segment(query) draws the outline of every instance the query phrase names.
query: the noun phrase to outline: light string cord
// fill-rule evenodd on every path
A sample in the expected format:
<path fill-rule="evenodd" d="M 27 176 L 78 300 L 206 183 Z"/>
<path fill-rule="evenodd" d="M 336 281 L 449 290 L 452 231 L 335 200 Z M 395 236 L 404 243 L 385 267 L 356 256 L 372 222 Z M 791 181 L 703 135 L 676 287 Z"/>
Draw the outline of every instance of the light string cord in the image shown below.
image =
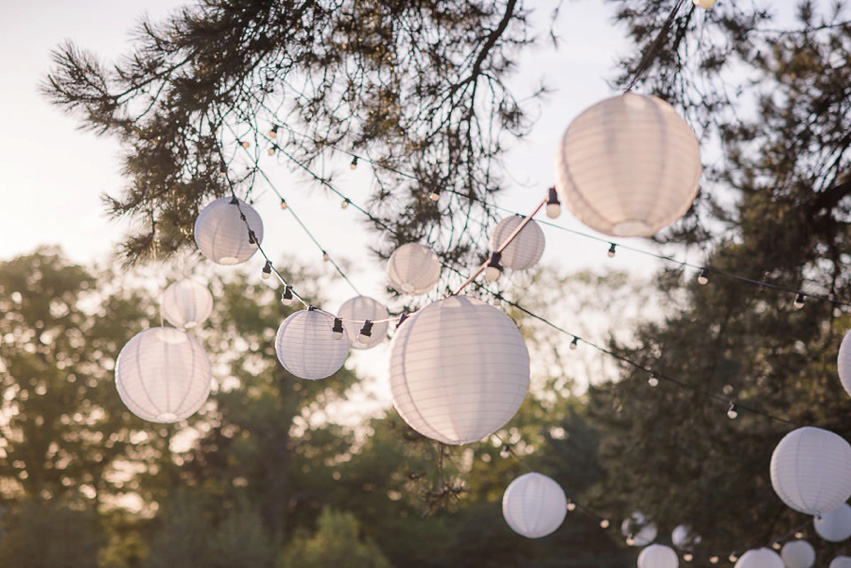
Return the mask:
<path fill-rule="evenodd" d="M 677 14 L 686 0 L 677 0 L 676 4 L 656 36 L 653 41 L 645 51 L 636 67 L 632 78 L 624 92 L 629 93 L 652 62 L 661 45 L 664 38 L 666 36 L 674 22 Z"/>

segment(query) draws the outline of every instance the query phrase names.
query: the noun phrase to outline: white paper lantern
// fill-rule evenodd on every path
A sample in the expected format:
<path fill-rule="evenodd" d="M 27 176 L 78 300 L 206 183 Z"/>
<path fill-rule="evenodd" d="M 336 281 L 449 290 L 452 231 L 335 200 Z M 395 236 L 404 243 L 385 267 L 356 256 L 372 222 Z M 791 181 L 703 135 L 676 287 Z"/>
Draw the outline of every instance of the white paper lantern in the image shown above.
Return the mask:
<path fill-rule="evenodd" d="M 397 248 L 388 260 L 387 273 L 391 286 L 398 291 L 405 294 L 416 295 L 425 294 L 435 287 L 440 277 L 441 268 L 439 259 L 434 251 L 427 247 L 418 243 L 408 243 Z"/>
<path fill-rule="evenodd" d="M 638 558 L 637 564 L 638 568 L 678 568 L 679 563 L 677 554 L 674 550 L 667 546 L 657 544 L 653 544 L 643 549 Z"/>
<path fill-rule="evenodd" d="M 775 448 L 770 465 L 771 481 L 777 495 L 790 507 L 800 512 L 813 515 L 831 511 L 847 501 L 851 493 L 851 446 L 841 437 L 832 432 L 814 427 L 802 427 L 787 434 Z"/>
<path fill-rule="evenodd" d="M 156 327 L 137 334 L 127 342 L 119 354 L 115 369 L 116 387 L 121 399 L 131 412 L 143 419 L 154 422 L 169 423 L 185 419 L 197 411 L 207 399 L 211 388 L 211 366 L 206 352 L 199 342 L 186 332 L 174 328 Z"/>
<path fill-rule="evenodd" d="M 735 564 L 735 568 L 785 568 L 783 561 L 779 555 L 771 549 L 763 547 L 763 548 L 749 550 L 742 555 Z"/>
<path fill-rule="evenodd" d="M 532 472 L 520 476 L 510 483 L 503 495 L 502 506 L 504 518 L 512 530 L 527 538 L 540 538 L 551 534 L 563 523 L 567 510 L 566 497 L 560 485 L 548 476 Z"/>
<path fill-rule="evenodd" d="M 634 512 L 630 518 L 624 520 L 621 526 L 621 531 L 623 535 L 627 537 L 627 543 L 631 546 L 641 547 L 652 543 L 656 538 L 658 530 L 655 524 L 648 521 L 645 515 L 640 512 Z"/>
<path fill-rule="evenodd" d="M 815 550 L 806 540 L 796 540 L 790 541 L 783 545 L 781 552 L 781 556 L 786 568 L 811 568 L 815 561 Z"/>
<path fill-rule="evenodd" d="M 717 0 L 693 0 L 694 5 L 705 10 L 709 10 L 713 8 Z"/>
<path fill-rule="evenodd" d="M 545 235 L 536 221 L 530 220 L 517 236 L 511 241 L 501 253 L 500 264 L 505 267 L 517 270 L 524 270 L 532 267 L 539 261 L 544 251 L 545 243 Z M 523 221 L 524 217 L 516 215 L 501 220 L 492 230 L 489 244 L 491 252 L 495 252 L 508 238 Z"/>
<path fill-rule="evenodd" d="M 674 545 L 678 548 L 687 550 L 702 542 L 702 537 L 692 532 L 691 528 L 685 525 L 679 525 L 671 532 L 671 538 Z"/>
<path fill-rule="evenodd" d="M 851 557 L 845 556 L 837 556 L 830 562 L 829 568 L 851 568 Z"/>
<path fill-rule="evenodd" d="M 837 365 L 839 377 L 842 385 L 846 392 L 851 396 L 851 331 L 847 331 L 841 343 L 839 351 Z"/>
<path fill-rule="evenodd" d="M 523 338 L 513 321 L 500 310 L 479 300 L 461 295 L 434 302 L 409 317 L 397 330 L 391 344 L 390 379 L 394 405 L 401 416 L 412 428 L 425 436 L 447 444 L 462 444 L 480 440 L 504 426 L 516 413 L 523 401 L 529 386 L 530 364 L 528 352 Z"/>
<path fill-rule="evenodd" d="M 173 283 L 167 287 L 163 294 L 161 306 L 161 313 L 164 319 L 176 327 L 190 329 L 204 322 L 211 315 L 213 304 L 213 298 L 207 287 L 191 279 L 187 278 Z"/>
<path fill-rule="evenodd" d="M 215 200 L 204 208 L 197 217 L 194 230 L 196 244 L 206 258 L 220 265 L 235 265 L 246 261 L 257 251 L 257 246 L 249 241 L 249 227 L 254 233 L 257 244 L 262 244 L 263 236 L 263 223 L 257 212 L 244 201 L 230 197 Z M 245 214 L 245 220 L 241 219 L 241 214 Z"/>
<path fill-rule="evenodd" d="M 556 188 L 562 200 L 577 219 L 598 232 L 619 237 L 649 237 L 681 217 L 687 212 L 696 195 L 702 170 L 698 141 L 693 131 L 668 103 L 655 97 L 629 93 L 606 99 L 587 109 L 570 124 L 563 137 L 557 153 L 555 170 Z"/>
<path fill-rule="evenodd" d="M 376 346 L 384 340 L 387 334 L 389 323 L 377 323 L 373 325 L 370 337 L 365 345 L 360 343 L 356 340 L 362 326 L 360 322 L 366 320 L 375 321 L 389 318 L 389 312 L 383 304 L 372 298 L 365 296 L 357 296 L 346 301 L 338 310 L 337 315 L 344 320 L 344 326 L 348 336 L 352 343 L 352 348 L 359 349 L 369 349 Z"/>
<path fill-rule="evenodd" d="M 325 378 L 337 372 L 343 365 L 348 355 L 350 346 L 348 336 L 344 329 L 341 337 L 336 338 L 333 329 L 334 318 L 316 310 L 302 310 L 292 314 L 281 323 L 276 336 L 276 350 L 279 361 L 290 374 L 303 379 L 313 380 Z"/>
<path fill-rule="evenodd" d="M 829 542 L 842 542 L 851 536 L 851 507 L 846 503 L 830 512 L 814 517 L 813 521 L 815 532 L 823 539 Z"/>

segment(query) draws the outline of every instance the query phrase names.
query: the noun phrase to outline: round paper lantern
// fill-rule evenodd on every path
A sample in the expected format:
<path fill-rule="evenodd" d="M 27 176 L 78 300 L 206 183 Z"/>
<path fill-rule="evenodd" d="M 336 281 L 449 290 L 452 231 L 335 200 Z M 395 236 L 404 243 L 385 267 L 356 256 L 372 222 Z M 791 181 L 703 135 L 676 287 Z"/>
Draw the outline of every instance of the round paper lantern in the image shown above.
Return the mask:
<path fill-rule="evenodd" d="M 423 435 L 447 444 L 462 444 L 480 440 L 504 426 L 516 413 L 523 401 L 529 386 L 530 364 L 528 352 L 523 338 L 513 321 L 500 310 L 479 300 L 461 295 L 447 298 L 430 304 L 409 317 L 397 330 L 391 343 L 390 378 L 394 406 L 407 424 Z"/>
<path fill-rule="evenodd" d="M 689 526 L 683 525 L 679 525 L 671 532 L 671 538 L 674 545 L 675 546 L 680 549 L 689 549 L 693 546 L 698 544 L 702 541 L 702 537 L 699 535 L 693 534 Z"/>
<path fill-rule="evenodd" d="M 504 492 L 502 503 L 503 515 L 508 525 L 517 533 L 528 538 L 538 538 L 546 536 L 553 532 L 563 523 L 567 510 L 567 504 L 565 495 L 560 485 L 548 476 L 533 472 L 522 475 L 511 482 Z"/>
<path fill-rule="evenodd" d="M 790 541 L 783 545 L 781 552 L 781 556 L 786 568 L 811 568 L 815 561 L 815 550 L 807 541 L 801 540 Z"/>
<path fill-rule="evenodd" d="M 842 385 L 846 392 L 851 396 L 851 331 L 847 331 L 841 343 L 839 351 L 837 365 L 839 377 Z"/>
<path fill-rule="evenodd" d="M 367 296 L 357 296 L 346 301 L 338 310 L 337 315 L 344 320 L 344 326 L 348 336 L 352 343 L 352 348 L 359 349 L 368 349 L 374 347 L 383 341 L 387 334 L 389 323 L 377 323 L 373 325 L 369 339 L 365 345 L 356 341 L 362 326 L 361 322 L 365 320 L 372 321 L 386 319 L 390 316 L 387 308 L 381 303 Z"/>
<path fill-rule="evenodd" d="M 624 520 L 621 526 L 621 533 L 628 538 L 628 544 L 632 546 L 643 547 L 653 542 L 657 535 L 657 528 L 655 524 L 647 520 L 646 516 L 639 512 L 634 512 L 630 518 Z"/>
<path fill-rule="evenodd" d="M 344 328 L 342 337 L 335 338 L 333 330 L 334 318 L 316 310 L 302 310 L 292 314 L 281 323 L 276 336 L 276 350 L 279 361 L 288 372 L 299 378 L 313 380 L 325 378 L 337 372 L 343 365 L 349 353 L 349 340 Z"/>
<path fill-rule="evenodd" d="M 696 195 L 702 170 L 698 141 L 693 131 L 668 103 L 655 97 L 628 93 L 606 99 L 592 106 L 577 117 L 566 130 L 557 153 L 555 170 L 556 188 L 562 200 L 577 219 L 598 232 L 619 237 L 649 237 L 686 214 Z"/>
<path fill-rule="evenodd" d="M 749 550 L 742 555 L 735 564 L 735 568 L 785 568 L 783 561 L 779 555 L 771 549 L 763 547 L 763 548 Z"/>
<path fill-rule="evenodd" d="M 252 206 L 237 198 L 227 197 L 215 200 L 204 208 L 196 219 L 194 231 L 196 244 L 204 255 L 210 260 L 220 265 L 235 265 L 246 261 L 257 251 L 257 246 L 249 241 L 249 227 L 254 233 L 257 244 L 262 244 L 263 236 L 263 222 Z M 241 219 L 241 214 L 245 214 L 245 220 Z"/>
<path fill-rule="evenodd" d="M 638 558 L 637 563 L 638 568 L 678 568 L 679 563 L 677 554 L 674 550 L 667 546 L 657 544 L 653 544 L 643 549 Z"/>
<path fill-rule="evenodd" d="M 390 283 L 393 288 L 402 293 L 413 295 L 425 294 L 435 287 L 440 277 L 441 265 L 435 252 L 427 247 L 418 243 L 408 243 L 395 250 L 388 261 L 387 272 Z"/>
<path fill-rule="evenodd" d="M 213 305 L 213 298 L 208 288 L 192 279 L 187 278 L 173 283 L 164 290 L 161 306 L 161 313 L 164 319 L 176 327 L 190 329 L 204 322 L 210 316 Z"/>
<path fill-rule="evenodd" d="M 837 556 L 830 562 L 829 568 L 851 568 L 851 557 L 845 556 Z"/>
<path fill-rule="evenodd" d="M 531 220 L 506 247 L 501 253 L 500 264 L 505 267 L 517 270 L 527 269 L 535 265 L 540 259 L 544 251 L 545 239 L 543 232 L 537 222 Z M 496 251 L 508 238 L 523 221 L 524 217 L 516 215 L 501 220 L 494 228 L 491 233 L 489 246 L 492 252 Z"/>
<path fill-rule="evenodd" d="M 792 509 L 808 514 L 814 515 L 832 511 L 847 501 L 851 493 L 851 447 L 846 440 L 832 432 L 814 427 L 802 427 L 787 434 L 775 448 L 770 465 L 771 481 L 777 495 Z"/>
<path fill-rule="evenodd" d="M 115 373 L 116 385 L 121 400 L 133 414 L 151 422 L 170 423 L 185 419 L 197 411 L 207 399 L 211 388 L 211 366 L 205 350 L 197 340 L 186 332 L 174 328 L 156 327 L 138 333 L 125 344 L 118 356 Z"/>
<path fill-rule="evenodd" d="M 851 537 L 851 507 L 846 503 L 830 512 L 814 517 L 813 523 L 816 533 L 823 539 L 830 542 L 841 542 Z"/>

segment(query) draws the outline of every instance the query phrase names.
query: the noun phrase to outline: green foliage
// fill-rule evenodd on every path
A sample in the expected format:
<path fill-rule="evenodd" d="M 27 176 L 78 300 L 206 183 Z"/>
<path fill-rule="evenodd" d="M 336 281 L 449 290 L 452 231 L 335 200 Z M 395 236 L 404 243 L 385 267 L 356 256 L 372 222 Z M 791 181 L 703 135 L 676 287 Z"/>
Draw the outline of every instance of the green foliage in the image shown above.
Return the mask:
<path fill-rule="evenodd" d="M 358 520 L 351 513 L 334 511 L 330 509 L 324 509 L 319 518 L 316 532 L 313 536 L 297 535 L 289 545 L 283 557 L 282 568 L 335 568 L 343 566 L 354 568 L 390 568 L 390 564 L 376 545 L 369 540 L 360 540 Z"/>

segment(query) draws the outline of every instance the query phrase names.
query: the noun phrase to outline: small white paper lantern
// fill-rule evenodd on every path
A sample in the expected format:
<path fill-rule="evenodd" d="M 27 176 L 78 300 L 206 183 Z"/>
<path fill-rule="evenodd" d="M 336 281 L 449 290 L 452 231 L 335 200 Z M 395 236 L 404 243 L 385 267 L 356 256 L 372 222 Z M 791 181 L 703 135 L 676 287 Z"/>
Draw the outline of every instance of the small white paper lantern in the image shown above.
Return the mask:
<path fill-rule="evenodd" d="M 624 520 L 621 526 L 621 533 L 628 538 L 627 543 L 631 546 L 641 547 L 652 543 L 656 538 L 658 530 L 655 524 L 648 521 L 645 515 L 640 512 L 634 512 L 631 517 Z"/>
<path fill-rule="evenodd" d="M 701 543 L 703 538 L 699 535 L 693 534 L 691 528 L 685 525 L 679 525 L 671 532 L 671 538 L 674 545 L 678 548 L 688 550 L 693 546 Z"/>
<path fill-rule="evenodd" d="M 815 532 L 823 539 L 829 542 L 842 542 L 851 537 L 851 507 L 846 503 L 830 512 L 814 517 L 813 522 Z"/>
<path fill-rule="evenodd" d="M 333 329 L 333 317 L 316 310 L 301 310 L 290 315 L 281 324 L 277 333 L 275 346 L 279 361 L 288 372 L 297 377 L 309 380 L 315 380 L 329 377 L 342 367 L 348 355 L 350 346 L 348 336 L 344 329 L 341 337 L 335 339 Z"/>
<path fill-rule="evenodd" d="M 501 254 L 500 262 L 502 266 L 517 270 L 523 270 L 533 267 L 540 259 L 545 249 L 545 235 L 536 221 L 531 220 L 506 247 Z M 516 215 L 502 219 L 492 230 L 489 244 L 491 252 L 496 251 L 508 238 L 523 221 L 524 217 Z"/>
<path fill-rule="evenodd" d="M 693 131 L 669 103 L 655 97 L 628 93 L 603 100 L 581 113 L 566 130 L 557 153 L 555 170 L 556 188 L 563 202 L 577 219 L 598 232 L 619 237 L 649 237 L 681 217 L 687 212 L 696 195 L 702 170 L 698 141 Z"/>
<path fill-rule="evenodd" d="M 184 419 L 195 413 L 207 399 L 211 388 L 211 366 L 205 350 L 197 340 L 186 332 L 174 328 L 156 327 L 138 333 L 125 344 L 118 356 L 115 373 L 116 385 L 121 400 L 133 414 L 151 422 L 170 423 Z"/>
<path fill-rule="evenodd" d="M 522 536 L 529 538 L 540 538 L 551 534 L 563 523 L 567 510 L 566 497 L 560 485 L 548 476 L 533 472 L 519 476 L 509 484 L 504 493 L 502 503 L 503 515 L 510 528 Z"/>
<path fill-rule="evenodd" d="M 842 385 L 846 392 L 851 396 L 851 331 L 847 331 L 841 343 L 839 351 L 837 365 L 839 377 Z"/>
<path fill-rule="evenodd" d="M 203 255 L 216 264 L 233 265 L 247 261 L 257 251 L 257 246 L 249 241 L 249 227 L 254 233 L 257 244 L 262 244 L 263 236 L 263 223 L 258 213 L 247 203 L 237 198 L 228 197 L 215 200 L 204 208 L 197 217 L 194 230 L 196 243 Z M 245 214 L 245 220 L 241 219 L 241 214 Z"/>
<path fill-rule="evenodd" d="M 783 561 L 779 555 L 771 549 L 763 547 L 763 548 L 749 550 L 742 555 L 735 564 L 735 568 L 785 568 Z"/>
<path fill-rule="evenodd" d="M 637 563 L 638 568 L 678 568 L 679 564 L 678 557 L 675 551 L 667 546 L 657 544 L 653 544 L 643 549 L 638 558 Z"/>
<path fill-rule="evenodd" d="M 781 556 L 786 568 L 811 568 L 814 564 L 816 555 L 813 547 L 806 540 L 790 541 L 784 544 L 781 551 Z"/>
<path fill-rule="evenodd" d="M 338 310 L 337 315 L 344 320 L 344 326 L 354 349 L 369 349 L 381 343 L 386 337 L 389 325 L 387 322 L 374 324 L 371 331 L 372 335 L 366 344 L 361 344 L 357 340 L 362 324 L 358 323 L 366 320 L 375 321 L 389 318 L 389 312 L 383 304 L 372 298 L 365 296 L 357 296 L 346 301 Z"/>
<path fill-rule="evenodd" d="M 717 0 L 693 0 L 694 5 L 705 10 L 709 10 L 713 8 Z"/>
<path fill-rule="evenodd" d="M 814 427 L 802 427 L 789 433 L 782 439 L 773 452 L 770 468 L 772 484 L 777 495 L 792 509 L 811 515 L 819 514 L 831 511 L 847 501 L 851 493 L 851 447 L 846 440 L 832 432 Z"/>
<path fill-rule="evenodd" d="M 830 562 L 829 568 L 851 568 L 851 557 L 845 556 L 837 556 Z"/>
<path fill-rule="evenodd" d="M 391 286 L 398 291 L 405 294 L 416 295 L 425 294 L 435 287 L 440 277 L 441 267 L 440 262 L 435 252 L 431 249 L 418 243 L 408 243 L 396 249 L 388 260 L 387 273 Z"/>
<path fill-rule="evenodd" d="M 175 282 L 166 288 L 163 294 L 161 306 L 161 313 L 164 319 L 178 328 L 190 329 L 199 325 L 208 319 L 212 311 L 213 303 L 213 298 L 207 287 L 194 280 L 187 278 Z"/>
<path fill-rule="evenodd" d="M 530 367 L 529 355 L 523 338 L 513 321 L 500 310 L 479 300 L 461 295 L 434 302 L 412 315 L 398 328 L 391 343 L 390 378 L 394 406 L 408 425 L 425 436 L 444 443 L 457 445 L 480 440 L 501 428 L 514 416 L 524 400 L 529 385 Z"/>

